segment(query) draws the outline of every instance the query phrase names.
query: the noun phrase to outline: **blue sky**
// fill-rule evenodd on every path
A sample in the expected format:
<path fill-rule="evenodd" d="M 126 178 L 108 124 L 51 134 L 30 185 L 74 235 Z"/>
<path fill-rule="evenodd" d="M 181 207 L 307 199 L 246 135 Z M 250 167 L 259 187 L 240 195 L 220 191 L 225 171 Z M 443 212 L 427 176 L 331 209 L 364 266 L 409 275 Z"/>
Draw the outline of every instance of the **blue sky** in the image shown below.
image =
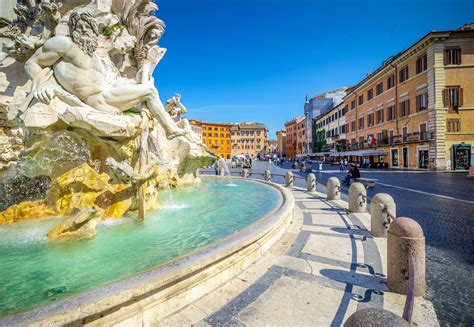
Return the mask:
<path fill-rule="evenodd" d="M 168 52 L 155 71 L 155 78 L 163 102 L 176 92 L 182 94 L 182 101 L 188 108 L 188 118 L 225 122 L 254 121 L 265 123 L 270 131 L 269 138 L 275 138 L 275 132 L 283 126 L 284 122 L 297 115 L 302 115 L 305 97 L 343 86 L 351 86 L 378 67 L 382 61 L 406 48 L 432 30 L 449 30 L 474 21 L 474 1 L 448 0 L 423 1 L 416 0 L 385 1 L 249 0 L 156 0 L 160 10 L 156 15 L 165 21 L 167 29 L 159 45 L 168 48 Z"/>

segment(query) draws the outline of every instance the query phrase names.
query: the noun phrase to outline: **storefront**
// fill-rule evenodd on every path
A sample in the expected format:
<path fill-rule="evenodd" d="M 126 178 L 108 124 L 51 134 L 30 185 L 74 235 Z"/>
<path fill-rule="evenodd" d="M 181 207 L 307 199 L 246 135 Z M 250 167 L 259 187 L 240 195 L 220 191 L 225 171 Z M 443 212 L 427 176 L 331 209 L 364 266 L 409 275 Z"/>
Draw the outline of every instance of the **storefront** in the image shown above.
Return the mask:
<path fill-rule="evenodd" d="M 417 149 L 418 155 L 418 168 L 423 169 L 428 169 L 429 157 L 429 149 L 427 148 L 419 148 Z"/>
<path fill-rule="evenodd" d="M 452 169 L 455 170 L 468 170 L 471 165 L 471 145 L 467 144 L 458 144 L 452 146 Z"/>

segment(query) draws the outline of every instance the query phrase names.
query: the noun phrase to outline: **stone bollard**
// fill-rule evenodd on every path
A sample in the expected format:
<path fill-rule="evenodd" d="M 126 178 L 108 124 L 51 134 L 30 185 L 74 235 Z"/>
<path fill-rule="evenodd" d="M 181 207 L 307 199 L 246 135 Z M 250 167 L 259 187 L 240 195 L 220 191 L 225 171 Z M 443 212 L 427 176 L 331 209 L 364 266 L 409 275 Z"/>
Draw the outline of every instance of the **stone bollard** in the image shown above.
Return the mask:
<path fill-rule="evenodd" d="M 313 173 L 309 173 L 311 174 L 308 174 L 306 182 L 307 182 L 307 191 L 310 192 L 315 192 L 317 187 L 317 183 L 315 175 Z"/>
<path fill-rule="evenodd" d="M 241 173 L 241 175 L 242 177 L 247 178 L 249 177 L 249 173 L 248 169 L 243 169 Z"/>
<path fill-rule="evenodd" d="M 414 274 L 414 296 L 424 296 L 425 292 L 425 240 L 421 226 L 417 222 L 410 218 L 400 217 L 393 221 L 390 225 L 387 237 L 387 285 L 393 291 L 400 294 L 408 294 L 408 251 L 413 250 Z"/>
<path fill-rule="evenodd" d="M 287 171 L 286 175 L 285 176 L 286 187 L 293 187 L 294 177 L 292 172 L 291 171 Z"/>
<path fill-rule="evenodd" d="M 364 327 L 368 326 L 377 327 L 407 327 L 411 325 L 402 318 L 394 313 L 390 312 L 390 311 L 378 308 L 366 308 L 357 311 L 348 318 L 344 324 L 344 327 Z"/>
<path fill-rule="evenodd" d="M 270 181 L 271 179 L 271 174 L 270 170 L 265 170 L 264 173 L 264 180 L 266 181 Z"/>
<path fill-rule="evenodd" d="M 340 189 L 341 185 L 340 184 L 340 180 L 336 177 L 331 177 L 328 179 L 327 186 L 327 199 L 330 200 L 339 200 L 341 197 L 340 192 L 341 194 Z"/>
<path fill-rule="evenodd" d="M 380 237 L 387 238 L 387 232 L 391 219 L 389 216 L 396 217 L 396 205 L 393 199 L 389 194 L 383 193 L 378 193 L 372 198 L 370 211 L 371 215 L 371 234 L 376 237 Z"/>
<path fill-rule="evenodd" d="M 358 182 L 355 182 L 350 185 L 349 190 L 349 206 L 348 211 L 354 213 L 362 213 L 366 212 L 367 199 L 366 198 L 366 190 L 363 184 Z"/>

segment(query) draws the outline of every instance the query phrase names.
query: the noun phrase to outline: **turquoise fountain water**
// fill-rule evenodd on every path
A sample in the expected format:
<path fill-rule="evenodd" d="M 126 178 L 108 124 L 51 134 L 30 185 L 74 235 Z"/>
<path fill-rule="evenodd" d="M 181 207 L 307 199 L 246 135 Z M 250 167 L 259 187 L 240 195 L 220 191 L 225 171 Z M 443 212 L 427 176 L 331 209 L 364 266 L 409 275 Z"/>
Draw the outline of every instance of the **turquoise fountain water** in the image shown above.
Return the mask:
<path fill-rule="evenodd" d="M 173 201 L 171 205 L 167 191 L 159 193 L 159 201 L 164 204 L 162 208 L 147 213 L 147 220 L 139 223 L 132 217 L 102 222 L 97 229 L 97 236 L 94 240 L 63 243 L 47 242 L 46 233 L 58 223 L 59 219 L 45 219 L 0 227 L 0 316 L 16 313 L 58 300 L 149 270 L 178 257 L 186 255 L 239 231 L 272 212 L 281 202 L 281 195 L 273 188 L 256 182 L 241 180 L 232 180 L 231 187 L 228 180 L 220 180 L 205 177 L 201 185 L 171 190 Z"/>

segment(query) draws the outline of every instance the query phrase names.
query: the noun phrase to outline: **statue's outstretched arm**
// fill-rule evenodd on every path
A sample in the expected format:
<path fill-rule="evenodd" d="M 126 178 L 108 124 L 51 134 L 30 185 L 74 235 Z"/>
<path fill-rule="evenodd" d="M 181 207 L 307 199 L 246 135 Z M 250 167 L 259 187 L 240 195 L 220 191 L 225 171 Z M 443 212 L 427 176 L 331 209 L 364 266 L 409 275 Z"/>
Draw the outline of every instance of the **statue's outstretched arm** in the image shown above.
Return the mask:
<path fill-rule="evenodd" d="M 49 103 L 54 96 L 54 92 L 51 90 L 42 86 L 41 84 L 47 71 L 46 68 L 50 67 L 63 57 L 66 52 L 71 48 L 72 42 L 69 38 L 63 37 L 54 37 L 46 42 L 43 46 L 39 48 L 25 64 L 25 69 L 27 73 L 32 80 L 32 91 L 35 98 L 45 103 Z"/>

